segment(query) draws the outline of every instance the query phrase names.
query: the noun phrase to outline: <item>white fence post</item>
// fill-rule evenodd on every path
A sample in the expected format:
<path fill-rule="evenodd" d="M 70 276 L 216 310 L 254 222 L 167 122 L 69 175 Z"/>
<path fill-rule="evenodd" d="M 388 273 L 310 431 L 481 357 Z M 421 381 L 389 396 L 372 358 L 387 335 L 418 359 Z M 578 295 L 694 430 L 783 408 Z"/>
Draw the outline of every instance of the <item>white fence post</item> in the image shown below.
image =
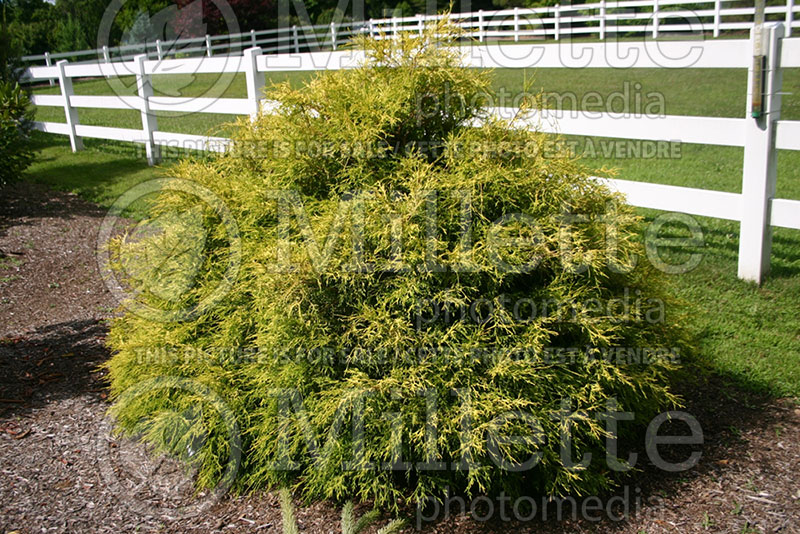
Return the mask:
<path fill-rule="evenodd" d="M 44 57 L 45 55 L 45 60 L 46 64 L 48 67 L 52 66 L 51 60 L 49 52 L 45 52 Z M 53 78 L 50 78 L 49 81 L 50 86 L 54 86 L 54 82 L 55 83 Z"/>
<path fill-rule="evenodd" d="M 58 76 L 63 102 L 67 124 L 69 128 L 69 135 L 72 152 L 84 149 L 82 138 L 76 135 L 76 127 L 79 123 L 77 109 L 71 106 L 70 98 L 74 93 L 72 81 L 65 73 L 65 68 L 68 63 L 68 60 L 61 60 L 56 63 L 58 70 Z"/>
<path fill-rule="evenodd" d="M 299 53 L 299 43 L 298 30 L 296 25 L 292 26 L 293 33 L 293 37 L 294 49 L 295 53 Z"/>
<path fill-rule="evenodd" d="M 210 35 L 206 34 L 205 39 L 207 55 L 207 57 L 211 57 L 212 55 L 212 50 L 210 38 Z"/>
<path fill-rule="evenodd" d="M 604 41 L 606 32 L 606 4 L 605 0 L 601 0 L 600 7 L 600 22 L 599 39 Z"/>
<path fill-rule="evenodd" d="M 392 21 L 392 30 L 393 38 L 397 40 L 398 34 L 398 25 L 397 18 L 393 16 Z"/>
<path fill-rule="evenodd" d="M 423 15 L 417 15 L 418 23 L 418 30 L 419 36 L 423 36 L 424 26 Z M 370 24 L 372 24 L 372 22 L 370 19 Z"/>
<path fill-rule="evenodd" d="M 146 73 L 145 68 L 146 54 L 135 56 L 137 90 L 141 101 L 140 104 L 142 127 L 145 138 L 145 143 L 147 160 L 149 165 L 156 165 L 160 160 L 160 147 L 155 144 L 153 133 L 158 129 L 156 116 L 150 109 L 149 104 L 149 100 L 153 95 L 153 90 L 150 75 Z"/>
<path fill-rule="evenodd" d="M 555 40 L 560 40 L 560 4 L 556 4 L 554 7 L 554 28 Z"/>
<path fill-rule="evenodd" d="M 791 37 L 792 33 L 793 14 L 794 4 L 794 0 L 787 0 L 786 8 L 785 27 L 785 37 Z"/>
<path fill-rule="evenodd" d="M 716 39 L 720 34 L 721 16 L 721 4 L 722 0 L 715 0 L 715 4 L 714 23 L 713 35 Z"/>
<path fill-rule="evenodd" d="M 261 108 L 261 101 L 265 84 L 265 75 L 257 70 L 257 58 L 263 53 L 261 48 L 256 47 L 244 50 L 244 62 L 246 79 L 247 97 L 250 103 L 250 116 L 251 120 L 255 120 Z"/>
<path fill-rule="evenodd" d="M 478 34 L 479 42 L 483 42 L 484 40 L 484 17 L 483 10 L 479 10 L 478 13 Z"/>
<path fill-rule="evenodd" d="M 160 39 L 157 39 L 156 42 L 157 56 L 160 62 L 163 58 L 163 54 L 162 45 Z"/>
<path fill-rule="evenodd" d="M 337 42 L 336 31 L 335 22 L 331 22 L 330 24 L 331 34 L 331 41 L 332 49 L 335 51 L 337 48 Z"/>
<path fill-rule="evenodd" d="M 250 31 L 251 41 L 251 46 L 253 47 L 257 47 L 257 42 L 256 37 L 255 30 L 251 29 Z"/>
<path fill-rule="evenodd" d="M 775 194 L 776 184 L 777 151 L 774 144 L 776 122 L 780 116 L 782 76 L 780 65 L 781 42 L 784 32 L 782 23 L 772 23 L 764 26 L 763 41 L 765 45 L 766 67 L 764 74 L 764 111 L 759 119 L 750 116 L 750 99 L 755 92 L 762 89 L 754 86 L 753 66 L 748 71 L 748 105 L 745 131 L 740 236 L 739 243 L 738 278 L 760 283 L 769 271 L 771 247 L 770 204 Z M 751 43 L 755 41 L 751 33 Z"/>
<path fill-rule="evenodd" d="M 659 0 L 653 0 L 653 23 L 652 38 L 657 40 L 659 31 L 659 19 L 660 11 Z"/>
<path fill-rule="evenodd" d="M 110 55 L 109 51 L 108 46 L 105 45 L 102 47 L 103 55 L 105 63 L 109 63 L 110 61 Z"/>

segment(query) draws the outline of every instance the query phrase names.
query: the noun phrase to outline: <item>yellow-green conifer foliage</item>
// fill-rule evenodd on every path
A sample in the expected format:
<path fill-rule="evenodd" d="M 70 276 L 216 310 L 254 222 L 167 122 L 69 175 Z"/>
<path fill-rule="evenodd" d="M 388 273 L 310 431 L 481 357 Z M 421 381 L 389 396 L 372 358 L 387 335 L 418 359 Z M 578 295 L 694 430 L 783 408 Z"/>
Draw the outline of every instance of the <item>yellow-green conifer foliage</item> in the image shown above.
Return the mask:
<path fill-rule="evenodd" d="M 183 193 L 166 190 L 153 210 L 153 218 L 170 221 L 170 228 L 115 243 L 116 268 L 128 273 L 141 309 L 193 311 L 160 319 L 130 310 L 113 322 L 110 339 L 114 354 L 108 365 L 115 404 L 111 410 L 121 430 L 181 456 L 198 468 L 198 484 L 211 487 L 229 476 L 239 490 L 295 483 L 309 498 L 373 499 L 384 508 L 453 492 L 584 494 L 601 491 L 615 480 L 605 461 L 605 424 L 599 417 L 613 398 L 621 410 L 635 412 L 636 421 L 619 423 L 622 430 L 632 434 L 676 401 L 667 388 L 670 358 L 642 362 L 585 356 L 587 347 L 669 349 L 682 346 L 659 274 L 648 263 L 638 237 L 640 221 L 618 196 L 589 178 L 587 170 L 567 152 L 552 149 L 553 137 L 481 115 L 491 73 L 459 67 L 459 47 L 449 47 L 441 26 L 425 35 L 356 42 L 367 54 L 361 68 L 323 72 L 298 90 L 282 84 L 267 92 L 276 109 L 239 123 L 232 149 L 217 158 L 182 162 L 168 172 L 215 193 L 239 226 L 237 254 L 217 210 L 199 210 Z M 157 257 L 165 239 L 182 233 L 181 221 L 201 222 L 202 237 L 186 232 L 203 261 Z M 592 451 L 594 461 L 585 468 L 568 468 L 560 457 L 561 430 L 570 426 L 573 459 Z M 155 387 L 133 396 L 124 392 L 164 376 L 185 378 L 208 388 Z M 189 263 L 197 271 L 191 284 L 182 274 L 171 287 L 170 276 Z M 578 413 L 571 426 L 555 417 L 566 409 Z M 210 390 L 229 411 L 206 407 Z M 171 348 L 160 357 L 141 357 L 158 346 Z M 529 469 L 514 468 L 535 455 L 539 461 Z M 239 440 L 230 440 L 230 417 L 234 417 Z M 209 298 L 222 283 L 228 285 L 223 298 Z M 230 280 L 228 263 L 234 255 L 239 266 Z M 232 473 L 227 467 L 233 455 L 242 457 Z"/>

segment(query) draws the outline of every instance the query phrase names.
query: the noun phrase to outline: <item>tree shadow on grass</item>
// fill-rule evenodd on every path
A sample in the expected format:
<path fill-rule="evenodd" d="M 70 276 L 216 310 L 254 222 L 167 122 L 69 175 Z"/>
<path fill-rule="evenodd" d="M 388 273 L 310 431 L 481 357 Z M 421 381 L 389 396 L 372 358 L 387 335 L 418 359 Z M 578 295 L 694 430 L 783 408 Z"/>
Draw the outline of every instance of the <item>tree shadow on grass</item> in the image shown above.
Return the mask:
<path fill-rule="evenodd" d="M 37 151 L 37 163 L 22 176 L 25 181 L 41 183 L 60 190 L 72 191 L 92 200 L 102 197 L 102 192 L 115 182 L 124 182 L 129 175 L 148 170 L 142 147 L 133 143 L 126 143 L 88 139 L 84 140 L 85 150 L 72 153 L 68 140 L 59 136 L 43 134 L 34 137 Z"/>
<path fill-rule="evenodd" d="M 36 164 L 26 171 L 19 182 L 0 189 L 0 235 L 10 227 L 22 225 L 41 217 L 70 219 L 80 216 L 103 218 L 114 201 L 127 190 L 145 180 L 163 176 L 163 172 L 157 169 L 150 169 L 144 159 L 132 154 L 130 144 L 120 143 L 116 145 L 101 142 L 102 150 L 98 150 L 87 141 L 87 150 L 72 154 L 67 138 L 41 133 L 33 138 L 38 151 Z M 124 215 L 138 219 L 145 216 L 149 197 L 129 207 Z M 52 190 L 73 193 L 69 195 L 57 194 Z M 55 149 L 55 153 L 51 150 L 41 153 L 45 149 Z"/>
<path fill-rule="evenodd" d="M 689 254 L 701 254 L 704 262 L 713 264 L 713 269 L 736 275 L 739 252 L 739 242 L 740 226 L 738 222 L 695 216 L 684 216 L 690 220 L 694 220 L 702 233 L 702 246 L 690 246 L 682 247 L 684 258 Z M 791 229 L 772 227 L 772 238 L 771 268 L 768 277 L 772 279 L 791 278 L 800 275 L 800 231 Z M 690 234 L 682 223 L 672 227 L 664 226 L 659 237 L 689 237 Z M 656 218 L 663 213 L 652 210 L 638 210 L 643 214 L 645 227 L 653 223 Z"/>

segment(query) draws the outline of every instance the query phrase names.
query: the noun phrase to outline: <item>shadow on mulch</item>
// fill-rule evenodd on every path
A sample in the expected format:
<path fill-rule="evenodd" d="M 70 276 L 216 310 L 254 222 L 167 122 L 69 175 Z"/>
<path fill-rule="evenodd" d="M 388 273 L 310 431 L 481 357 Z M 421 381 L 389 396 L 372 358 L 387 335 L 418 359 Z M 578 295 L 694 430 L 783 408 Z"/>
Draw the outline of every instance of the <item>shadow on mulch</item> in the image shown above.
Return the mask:
<path fill-rule="evenodd" d="M 104 323 L 93 320 L 83 320 L 43 326 L 22 335 L 0 339 L 0 418 L 20 417 L 32 409 L 68 398 L 91 393 L 99 399 L 105 398 L 104 383 L 102 379 L 104 372 L 97 367 L 109 357 L 109 350 L 104 344 L 107 328 Z"/>
<path fill-rule="evenodd" d="M 21 182 L 0 190 L 0 199 L 2 206 L 2 217 L 0 217 L 0 237 L 4 236 L 9 229 L 24 225 L 30 225 L 40 218 L 55 218 L 70 220 L 82 217 L 87 217 L 101 219 L 106 216 L 107 210 L 84 200 L 78 196 L 54 192 L 44 185 L 26 182 Z M 15 251 L 4 251 L 11 254 Z"/>

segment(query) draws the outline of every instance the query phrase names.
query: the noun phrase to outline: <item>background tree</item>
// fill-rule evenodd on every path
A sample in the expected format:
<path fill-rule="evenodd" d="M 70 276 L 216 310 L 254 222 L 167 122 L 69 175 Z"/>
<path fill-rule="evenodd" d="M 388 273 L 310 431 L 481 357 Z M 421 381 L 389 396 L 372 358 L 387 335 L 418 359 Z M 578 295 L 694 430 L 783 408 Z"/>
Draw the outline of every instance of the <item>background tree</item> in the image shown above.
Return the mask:
<path fill-rule="evenodd" d="M 110 0 L 56 0 L 55 7 L 62 25 L 75 25 L 63 34 L 69 36 L 69 32 L 73 32 L 74 39 L 78 42 L 84 43 L 82 48 L 96 48 L 98 39 L 98 30 L 108 4 Z M 59 44 L 66 45 L 63 41 Z"/>
<path fill-rule="evenodd" d="M 208 34 L 224 34 L 229 32 L 229 22 L 213 0 L 175 0 L 179 8 L 176 26 L 183 34 L 192 34 L 191 26 L 196 26 L 199 12 Z M 236 23 L 240 32 L 273 28 L 277 26 L 277 0 L 227 0 L 235 16 Z"/>
<path fill-rule="evenodd" d="M 7 2 L 1 2 L 0 7 L 0 161 L 0 187 L 18 179 L 21 173 L 32 162 L 33 154 L 30 142 L 30 134 L 32 127 L 32 113 L 29 99 L 18 83 L 19 59 L 20 42 L 15 40 L 9 31 Z"/>
<path fill-rule="evenodd" d="M 2 2 L 6 28 L 3 46 L 4 54 L 20 56 L 30 54 L 39 54 L 52 49 L 52 36 L 58 24 L 58 17 L 54 6 L 43 0 L 6 0 Z"/>
<path fill-rule="evenodd" d="M 55 0 L 55 4 L 44 0 L 2 0 L 7 19 L 7 39 L 4 47 L 12 55 L 28 55 L 96 48 L 98 44 L 98 32 L 110 0 Z M 337 0 L 304 0 L 297 10 L 291 2 L 288 18 L 280 20 L 279 0 L 227 0 L 235 16 L 239 31 L 260 30 L 295 24 L 327 24 L 332 21 L 347 21 L 440 12 L 447 9 L 456 13 L 512 7 L 532 7 L 555 4 L 557 0 L 463 0 L 452 3 L 448 0 L 410 0 L 369 2 L 357 11 L 351 1 L 342 11 Z M 115 17 L 106 41 L 111 45 L 137 42 L 138 37 L 153 41 L 156 37 L 164 40 L 213 34 L 226 34 L 229 30 L 228 23 L 214 0 L 127 0 Z"/>

